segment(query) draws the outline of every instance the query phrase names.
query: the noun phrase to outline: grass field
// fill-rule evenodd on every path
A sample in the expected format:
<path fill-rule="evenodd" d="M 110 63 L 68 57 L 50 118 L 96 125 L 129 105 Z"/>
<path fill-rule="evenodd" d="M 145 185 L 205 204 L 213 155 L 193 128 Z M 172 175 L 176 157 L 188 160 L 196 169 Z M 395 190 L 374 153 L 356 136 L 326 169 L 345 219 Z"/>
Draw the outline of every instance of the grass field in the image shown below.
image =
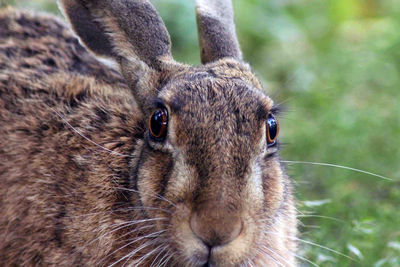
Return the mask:
<path fill-rule="evenodd" d="M 284 144 L 281 154 L 283 160 L 329 163 L 347 166 L 379 174 L 394 179 L 392 181 L 345 169 L 307 164 L 288 164 L 288 172 L 294 179 L 299 205 L 302 237 L 301 255 L 319 266 L 400 266 L 400 4 L 394 0 L 235 0 L 236 21 L 241 45 L 246 59 L 264 83 L 267 92 L 272 95 L 277 103 L 281 103 L 287 108 L 281 119 L 281 140 Z M 175 59 L 189 63 L 199 64 L 193 1 L 159 0 L 154 1 L 165 21 L 172 37 Z M 57 12 L 56 4 L 52 1 L 7 0 L 8 3 L 28 8 Z M 302 266 L 312 266 L 308 261 L 301 261 Z"/>

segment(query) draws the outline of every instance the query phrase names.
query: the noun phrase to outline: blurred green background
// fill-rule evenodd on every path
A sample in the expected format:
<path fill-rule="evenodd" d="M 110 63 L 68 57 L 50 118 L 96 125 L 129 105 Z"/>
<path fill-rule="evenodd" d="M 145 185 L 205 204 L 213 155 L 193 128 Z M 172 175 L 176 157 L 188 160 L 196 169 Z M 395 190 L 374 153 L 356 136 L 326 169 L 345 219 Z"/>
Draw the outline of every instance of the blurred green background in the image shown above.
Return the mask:
<path fill-rule="evenodd" d="M 305 164 L 288 164 L 288 172 L 294 179 L 299 202 L 301 238 L 307 242 L 301 244 L 300 255 L 320 266 L 400 266 L 400 67 L 400 3 L 394 0 L 234 0 L 238 34 L 244 55 L 262 81 L 267 91 L 277 102 L 287 107 L 281 119 L 282 158 L 286 160 L 330 163 L 348 166 L 380 174 L 395 179 L 391 182 L 368 175 L 338 168 Z M 186 63 L 199 64 L 199 53 L 193 1 L 183 0 L 158 0 L 153 1 L 164 19 L 171 34 L 175 58 Z M 11 4 L 24 8 L 54 12 L 59 15 L 55 0 L 0 0 L 4 4 Z M 312 266 L 308 261 L 300 260 L 302 266 Z M 337 253 L 341 253 L 355 259 L 351 260 Z"/>

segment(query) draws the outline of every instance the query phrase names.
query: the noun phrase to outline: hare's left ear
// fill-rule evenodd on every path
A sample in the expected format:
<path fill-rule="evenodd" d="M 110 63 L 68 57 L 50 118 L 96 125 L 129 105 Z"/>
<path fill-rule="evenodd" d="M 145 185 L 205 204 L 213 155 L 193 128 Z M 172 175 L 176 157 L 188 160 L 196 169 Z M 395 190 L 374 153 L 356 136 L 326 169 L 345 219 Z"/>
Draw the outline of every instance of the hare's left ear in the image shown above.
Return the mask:
<path fill-rule="evenodd" d="M 242 59 L 241 51 L 239 45 L 236 34 L 235 29 L 233 10 L 231 0 L 197 0 L 196 5 L 196 13 L 198 28 L 201 53 L 201 59 L 203 64 L 226 57 L 231 57 L 240 60 Z"/>
<path fill-rule="evenodd" d="M 171 50 L 170 37 L 162 20 L 153 6 L 148 0 L 58 0 L 61 8 L 68 19 L 73 29 L 88 48 L 98 55 L 114 58 L 120 65 L 121 70 L 131 89 L 139 105 L 143 104 L 148 96 L 156 94 L 155 86 L 150 83 L 158 74 L 164 71 L 168 71 L 178 64 L 172 59 Z"/>

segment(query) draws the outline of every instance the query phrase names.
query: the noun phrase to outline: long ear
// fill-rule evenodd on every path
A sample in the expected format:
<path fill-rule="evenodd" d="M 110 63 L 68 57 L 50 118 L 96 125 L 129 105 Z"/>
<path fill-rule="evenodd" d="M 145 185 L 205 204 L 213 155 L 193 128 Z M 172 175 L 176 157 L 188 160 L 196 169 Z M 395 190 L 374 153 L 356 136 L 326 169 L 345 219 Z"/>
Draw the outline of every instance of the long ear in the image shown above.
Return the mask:
<path fill-rule="evenodd" d="M 203 64 L 209 62 L 217 60 L 226 57 L 231 57 L 240 60 L 242 59 L 241 51 L 239 45 L 236 35 L 235 28 L 233 10 L 231 0 L 196 0 L 196 13 L 199 36 L 199 39 L 201 51 L 201 59 Z"/>
<path fill-rule="evenodd" d="M 90 49 L 95 53 L 102 56 L 112 57 L 112 44 L 101 25 L 89 11 L 84 5 L 83 1 L 65 0 L 59 1 L 60 8 L 64 15 L 68 20 L 72 28 L 80 38 L 83 43 Z"/>
<path fill-rule="evenodd" d="M 59 4 L 74 30 L 86 46 L 95 53 L 100 55 L 114 58 L 120 65 L 122 73 L 130 86 L 139 103 L 143 101 L 146 95 L 153 92 L 146 92 L 152 88 L 145 88 L 153 74 L 169 67 L 173 61 L 171 53 L 170 37 L 162 20 L 153 6 L 147 0 L 59 0 Z"/>

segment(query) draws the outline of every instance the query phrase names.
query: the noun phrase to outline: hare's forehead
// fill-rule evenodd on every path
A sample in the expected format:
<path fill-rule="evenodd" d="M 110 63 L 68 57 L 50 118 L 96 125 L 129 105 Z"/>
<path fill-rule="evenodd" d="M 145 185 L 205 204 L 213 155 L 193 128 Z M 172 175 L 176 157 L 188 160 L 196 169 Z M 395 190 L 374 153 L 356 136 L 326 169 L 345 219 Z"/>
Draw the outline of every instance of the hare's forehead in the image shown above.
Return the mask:
<path fill-rule="evenodd" d="M 206 78 L 195 81 L 187 81 L 179 82 L 165 88 L 159 93 L 159 98 L 171 109 L 172 113 L 183 115 L 188 115 L 196 117 L 209 117 L 215 113 L 228 115 L 235 113 L 239 113 L 249 118 L 253 116 L 262 118 L 267 116 L 273 105 L 273 101 L 260 90 L 256 88 L 251 84 L 239 79 L 222 79 Z"/>
<path fill-rule="evenodd" d="M 272 106 L 272 100 L 257 89 L 242 81 L 204 79 L 196 83 L 188 83 L 182 86 L 175 86 L 164 93 L 159 95 L 170 110 L 170 120 L 169 129 L 172 134 L 175 145 L 185 149 L 189 153 L 188 157 L 201 158 L 211 157 L 211 155 L 251 155 L 252 151 L 256 151 L 263 138 L 265 129 L 264 125 Z"/>

